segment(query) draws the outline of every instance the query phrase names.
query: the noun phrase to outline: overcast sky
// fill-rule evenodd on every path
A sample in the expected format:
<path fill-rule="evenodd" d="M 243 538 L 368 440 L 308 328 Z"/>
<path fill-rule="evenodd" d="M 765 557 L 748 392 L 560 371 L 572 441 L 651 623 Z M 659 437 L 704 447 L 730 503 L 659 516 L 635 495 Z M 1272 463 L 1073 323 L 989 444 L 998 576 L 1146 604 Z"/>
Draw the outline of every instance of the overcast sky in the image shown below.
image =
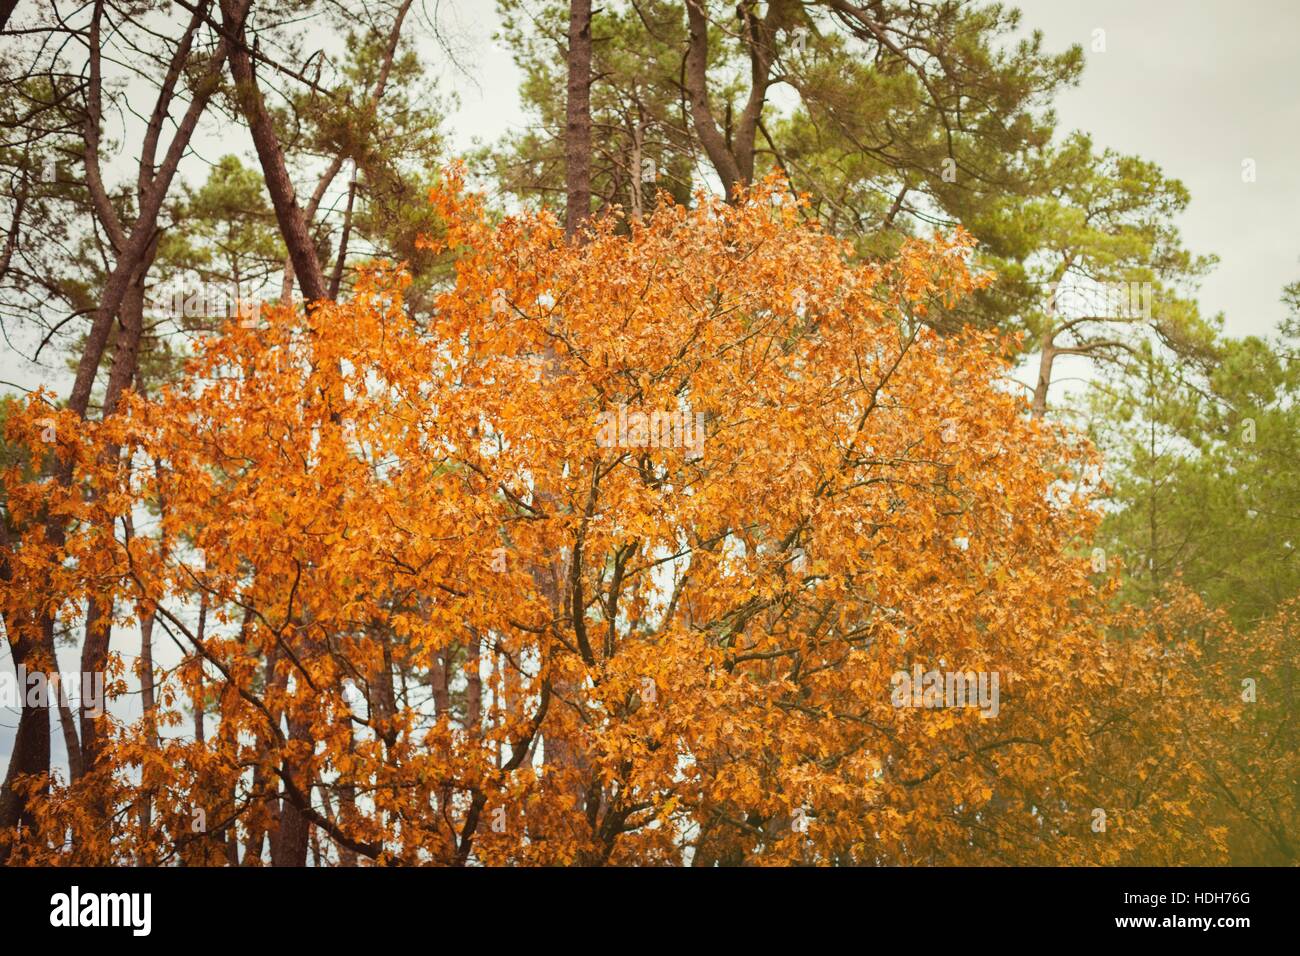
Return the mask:
<path fill-rule="evenodd" d="M 1091 132 L 1096 144 L 1151 159 L 1189 188 L 1192 201 L 1180 224 L 1186 245 L 1196 252 L 1218 254 L 1221 263 L 1202 285 L 1200 299 L 1204 314 L 1223 312 L 1230 335 L 1265 334 L 1285 315 L 1279 299 L 1282 286 L 1300 278 L 1300 30 L 1300 3 L 1295 0 L 1087 0 L 1022 0 L 1025 26 L 1042 30 L 1050 49 L 1081 43 L 1088 61 L 1080 85 L 1058 99 L 1060 125 Z M 1256 182 L 1242 182 L 1242 160 L 1255 159 Z M 1105 30 L 1105 52 L 1091 52 L 1093 30 Z"/>

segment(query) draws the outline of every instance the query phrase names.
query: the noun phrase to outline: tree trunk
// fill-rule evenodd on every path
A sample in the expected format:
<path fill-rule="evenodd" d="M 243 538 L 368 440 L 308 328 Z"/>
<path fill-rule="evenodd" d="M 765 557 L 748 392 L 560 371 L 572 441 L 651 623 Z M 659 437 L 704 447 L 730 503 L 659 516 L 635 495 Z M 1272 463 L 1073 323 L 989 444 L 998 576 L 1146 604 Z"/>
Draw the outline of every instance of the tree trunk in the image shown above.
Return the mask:
<path fill-rule="evenodd" d="M 221 0 L 223 25 L 233 38 L 228 59 L 231 74 L 237 86 L 237 97 L 246 118 L 276 215 L 281 234 L 287 246 L 297 280 L 306 301 L 313 303 L 327 298 L 327 288 L 303 212 L 297 201 L 295 190 L 289 175 L 277 134 L 258 87 L 251 58 L 245 42 L 244 20 L 238 0 Z"/>
<path fill-rule="evenodd" d="M 155 686 L 152 652 L 152 635 L 154 620 L 153 611 L 140 611 L 141 640 L 140 665 L 141 693 L 145 732 L 148 746 L 152 749 L 156 749 L 158 744 L 157 735 Z M 151 826 L 152 816 L 152 805 L 148 786 L 146 786 L 141 796 L 138 812 L 139 825 L 142 832 L 148 832 Z"/>
<path fill-rule="evenodd" d="M 310 826 L 306 816 L 291 800 L 287 794 L 281 802 L 279 823 L 272 838 L 272 867 L 306 867 L 309 844 Z M 312 789 L 305 767 L 295 760 L 284 760 L 283 769 L 310 801 Z M 291 719 L 289 723 L 289 740 L 294 741 L 305 741 L 310 739 L 309 732 L 310 728 L 305 720 Z"/>
<path fill-rule="evenodd" d="M 471 636 L 468 653 L 467 670 L 466 713 L 466 728 L 471 740 L 477 739 L 481 731 L 481 716 L 482 692 L 480 639 L 476 633 Z"/>
<path fill-rule="evenodd" d="M 356 799 L 355 788 L 351 783 L 339 785 L 337 821 L 341 828 L 345 828 L 356 818 Z M 352 848 L 337 843 L 340 867 L 356 867 L 358 863 L 358 853 Z M 349 754 L 354 750 L 354 739 L 349 739 Z"/>
<path fill-rule="evenodd" d="M 9 858 L 14 827 L 35 826 L 25 796 L 14 789 L 19 775 L 47 775 L 47 786 L 50 761 L 50 724 L 48 698 L 29 705 L 26 688 L 22 688 L 22 708 L 9 766 L 0 795 L 0 866 Z M 58 670 L 54 653 L 52 620 L 47 617 L 41 621 L 41 630 L 34 635 L 23 628 L 12 650 L 15 665 L 27 668 L 28 672 Z"/>
<path fill-rule="evenodd" d="M 143 332 L 143 318 L 145 303 L 145 280 L 154 260 L 156 249 L 156 241 L 147 251 L 129 285 L 120 308 L 120 329 L 106 390 L 102 415 L 106 417 L 114 413 L 123 395 L 134 383 L 139 370 L 139 355 Z"/>
<path fill-rule="evenodd" d="M 735 188 L 745 180 L 727 139 L 717 125 L 708 101 L 707 78 L 708 54 L 708 22 L 703 7 L 703 0 L 686 0 L 688 20 L 688 48 L 684 70 L 684 78 L 689 101 L 692 124 L 709 160 L 720 177 L 729 199 L 734 195 Z"/>
<path fill-rule="evenodd" d="M 1042 335 L 1039 373 L 1035 387 L 1032 404 L 1032 416 L 1039 419 L 1045 415 L 1047 408 L 1048 394 L 1052 378 L 1052 369 L 1057 352 L 1053 340 L 1054 336 L 1050 328 Z"/>
<path fill-rule="evenodd" d="M 570 0 L 567 67 L 568 73 L 566 112 L 566 198 L 565 231 L 567 236 L 573 237 L 590 214 L 591 192 L 591 120 L 590 97 L 592 67 L 591 0 Z"/>
<path fill-rule="evenodd" d="M 125 391 L 132 385 L 138 371 L 140 344 L 143 330 L 144 288 L 145 276 L 152 262 L 156 242 L 151 243 L 135 273 L 120 306 L 120 329 L 105 395 L 102 417 L 107 417 L 115 412 Z M 101 601 L 92 598 L 88 606 L 80 669 L 83 675 L 101 674 L 106 669 L 111 637 L 112 606 L 105 607 Z M 79 704 L 81 732 L 81 767 L 83 773 L 94 769 L 102 747 L 97 724 L 104 717 L 92 718 L 87 715 L 84 700 Z M 103 451 L 106 459 L 112 461 L 118 459 L 120 447 L 111 444 Z"/>
<path fill-rule="evenodd" d="M 337 300 L 340 290 L 344 272 L 352 222 L 354 202 L 357 190 L 357 171 L 354 165 L 353 173 L 349 186 L 346 205 L 338 252 L 328 291 L 328 297 L 332 300 Z"/>
<path fill-rule="evenodd" d="M 17 0 L 0 0 L 0 30 L 4 29 L 16 6 Z"/>
<path fill-rule="evenodd" d="M 82 761 L 82 753 L 76 730 L 77 720 L 68 703 L 65 689 L 60 681 L 58 688 L 57 704 L 60 722 L 69 764 L 70 777 L 73 782 L 80 780 L 84 773 L 84 767 Z"/>
<path fill-rule="evenodd" d="M 85 626 L 85 635 L 81 658 L 81 671 L 83 676 L 103 673 L 106 667 L 111 631 L 112 606 L 105 607 L 98 599 L 90 599 Z M 104 719 L 104 713 L 94 718 L 87 713 L 84 699 L 79 703 L 80 717 L 80 729 L 83 771 L 89 771 L 94 768 L 102 745 L 98 733 L 98 722 Z"/>

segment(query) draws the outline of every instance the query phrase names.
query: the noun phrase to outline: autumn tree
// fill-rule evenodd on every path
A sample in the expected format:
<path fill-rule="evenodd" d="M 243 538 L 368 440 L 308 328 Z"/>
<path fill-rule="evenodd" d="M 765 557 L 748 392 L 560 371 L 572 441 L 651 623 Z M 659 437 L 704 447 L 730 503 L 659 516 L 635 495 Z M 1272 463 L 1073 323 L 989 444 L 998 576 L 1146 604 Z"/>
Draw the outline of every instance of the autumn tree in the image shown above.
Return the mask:
<path fill-rule="evenodd" d="M 78 831 L 77 859 L 215 862 L 258 859 L 280 802 L 327 840 L 327 857 L 410 863 L 699 862 L 937 863 L 969 860 L 972 846 L 1019 861 L 1115 862 L 1154 839 L 1176 852 L 1192 838 L 1166 826 L 1160 793 L 1143 828 L 1113 827 L 1108 843 L 1092 839 L 1092 809 L 1112 805 L 1107 782 L 1082 771 L 1134 733 L 1132 699 L 1158 698 L 1159 678 L 1134 665 L 1148 645 L 1108 643 L 1100 620 L 1107 591 L 1079 552 L 1098 520 L 1077 483 L 1092 454 L 1065 430 L 1030 419 L 991 338 L 939 339 L 923 314 L 988 280 L 970 271 L 967 236 L 913 243 L 885 266 L 854 265 L 846 245 L 807 223 L 798 203 L 776 183 L 688 209 L 665 203 L 630 233 L 604 218 L 579 248 L 548 213 L 492 223 L 454 176 L 434 196 L 458 270 L 426 326 L 402 308 L 403 272 L 375 265 L 348 302 L 268 309 L 257 328 L 233 322 L 203 345 L 182 382 L 61 444 L 55 452 L 94 495 L 6 475 L 24 548 L 33 547 L 30 515 L 56 506 L 81 516 L 61 551 L 68 578 L 45 583 L 19 563 L 5 600 L 8 615 L 87 587 L 84 578 L 156 608 L 157 628 L 187 649 L 187 665 L 160 688 L 160 724 L 176 723 L 176 701 L 212 687 L 217 728 L 211 738 L 165 735 L 157 749 L 133 725 L 115 728 L 113 758 L 40 803 L 43 834 Z M 917 666 L 999 674 L 1004 682 L 997 711 L 899 706 L 890 693 L 894 675 Z M 128 768 L 149 763 L 155 815 L 113 814 L 114 828 L 89 835 L 78 824 L 95 804 L 136 805 L 141 790 Z M 106 537 L 108 513 L 140 502 L 162 510 L 158 536 Z M 9 424 L 11 441 L 37 447 L 40 400 Z M 129 450 L 132 472 L 105 467 L 93 449 L 108 440 Z M 22 860 L 67 853 L 57 839 L 19 844 Z"/>

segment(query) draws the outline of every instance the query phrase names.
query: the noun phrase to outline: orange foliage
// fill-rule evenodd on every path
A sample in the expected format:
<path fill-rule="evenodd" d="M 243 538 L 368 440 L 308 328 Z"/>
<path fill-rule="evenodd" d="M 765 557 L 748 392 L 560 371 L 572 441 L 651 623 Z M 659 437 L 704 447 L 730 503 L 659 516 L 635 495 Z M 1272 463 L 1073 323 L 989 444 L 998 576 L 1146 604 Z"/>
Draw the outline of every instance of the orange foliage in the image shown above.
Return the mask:
<path fill-rule="evenodd" d="M 663 205 L 642 224 L 599 223 L 579 247 L 545 214 L 491 223 L 454 175 L 435 196 L 458 270 L 429 317 L 406 312 L 401 270 L 374 265 L 349 303 L 262 310 L 264 322 L 204 341 L 181 383 L 150 402 L 134 395 L 108 423 L 63 428 L 58 451 L 78 478 L 70 488 L 8 476 L 13 511 L 31 529 L 13 549 L 18 580 L 3 593 L 7 622 L 110 595 L 122 614 L 149 610 L 186 656 L 161 687 L 159 741 L 144 722 L 115 727 L 103 760 L 74 786 L 57 786 L 42 803 L 44 837 L 18 848 L 24 861 L 219 863 L 262 855 L 263 836 L 293 811 L 308 817 L 331 861 L 357 856 L 381 863 L 1104 863 L 1223 859 L 1223 842 L 1192 821 L 1208 785 L 1172 737 L 1205 695 L 1184 676 L 1200 652 L 1183 638 L 1109 634 L 1108 586 L 1083 557 L 1097 518 L 1079 481 L 1093 453 L 1064 430 L 1028 416 L 992 337 L 938 338 L 921 319 L 979 287 L 965 234 L 909 244 L 883 267 L 852 263 L 846 246 L 804 222 L 799 204 L 771 182 L 733 204 Z M 916 667 L 998 675 L 995 709 L 896 706 L 891 682 Z M 203 743 L 180 731 L 180 702 L 199 700 L 218 721 Z M 74 524 L 64 544 L 45 542 L 35 517 L 56 508 Z M 42 409 L 36 402 L 10 429 L 35 445 Z M 107 441 L 123 445 L 129 468 L 97 453 Z M 137 532 L 126 538 L 121 517 L 135 507 Z"/>

